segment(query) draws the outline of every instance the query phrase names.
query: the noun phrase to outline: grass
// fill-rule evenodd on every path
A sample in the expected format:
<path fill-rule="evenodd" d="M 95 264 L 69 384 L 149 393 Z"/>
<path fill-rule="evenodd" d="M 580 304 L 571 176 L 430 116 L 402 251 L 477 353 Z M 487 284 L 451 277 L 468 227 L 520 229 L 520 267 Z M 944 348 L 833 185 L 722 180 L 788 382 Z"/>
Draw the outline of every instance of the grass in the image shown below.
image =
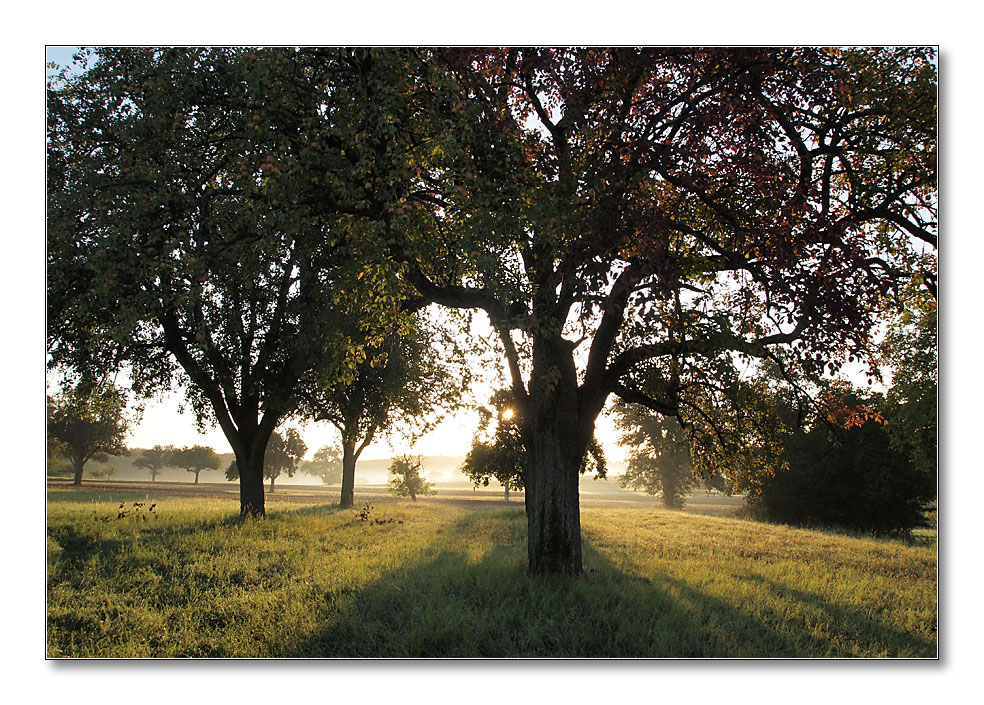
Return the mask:
<path fill-rule="evenodd" d="M 52 488 L 48 504 L 47 653 L 51 657 L 934 657 L 937 652 L 936 548 L 768 525 L 720 514 L 665 510 L 658 506 L 593 503 L 581 509 L 587 578 L 577 580 L 526 575 L 525 518 L 521 503 L 431 499 L 414 502 L 375 498 L 370 522 L 357 519 L 357 510 L 307 500 L 271 502 L 266 520 L 240 521 L 237 500 L 230 496 L 172 496 L 148 484 L 146 488 L 105 491 Z M 118 520 L 118 503 L 124 501 L 131 513 Z M 132 500 L 149 503 L 134 513 Z M 156 500 L 156 519 L 146 508 Z"/>

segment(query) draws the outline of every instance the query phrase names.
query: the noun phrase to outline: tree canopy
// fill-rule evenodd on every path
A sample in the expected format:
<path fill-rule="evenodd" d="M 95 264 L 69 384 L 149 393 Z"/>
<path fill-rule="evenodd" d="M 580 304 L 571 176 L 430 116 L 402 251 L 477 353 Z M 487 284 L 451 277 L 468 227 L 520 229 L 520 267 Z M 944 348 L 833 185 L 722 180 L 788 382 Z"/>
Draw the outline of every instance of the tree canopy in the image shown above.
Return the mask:
<path fill-rule="evenodd" d="M 72 386 L 67 386 L 58 394 L 47 397 L 47 437 L 57 445 L 57 453 L 64 454 L 72 464 L 75 485 L 81 484 L 85 464 L 91 459 L 106 460 L 110 456 L 130 455 L 125 442 L 131 424 L 137 420 L 139 414 L 127 413 L 125 394 L 111 383 L 83 377 Z"/>
<path fill-rule="evenodd" d="M 684 505 L 685 495 L 699 483 L 695 468 L 691 458 L 689 438 L 675 417 L 658 415 L 640 405 L 634 404 L 616 403 L 616 425 L 623 431 L 619 444 L 631 448 L 625 473 L 618 478 L 619 485 L 643 491 L 651 495 L 659 495 L 667 508 L 679 508 Z"/>
<path fill-rule="evenodd" d="M 174 446 L 170 445 L 156 445 L 149 449 L 143 450 L 138 458 L 133 461 L 133 466 L 144 468 L 150 471 L 152 475 L 152 481 L 156 481 L 156 477 L 161 470 L 165 468 L 174 465 L 172 461 L 176 450 Z"/>
<path fill-rule="evenodd" d="M 531 571 L 581 573 L 576 475 L 598 416 L 611 394 L 681 420 L 684 426 L 713 433 L 711 411 L 733 393 L 748 360 L 772 359 L 790 381 L 816 377 L 859 359 L 875 372 L 874 334 L 881 299 L 911 275 L 935 287 L 935 259 L 919 257 L 919 247 L 936 248 L 936 68 L 934 51 L 916 48 L 560 49 L 439 50 L 428 54 L 441 74 L 449 144 L 442 145 L 447 168 L 429 172 L 415 205 L 432 213 L 440 257 L 412 260 L 407 276 L 422 295 L 446 306 L 483 309 L 499 332 L 528 458 L 526 479 Z"/>
<path fill-rule="evenodd" d="M 198 485 L 200 472 L 204 470 L 216 470 L 220 468 L 221 458 L 212 447 L 198 445 L 176 449 L 169 459 L 174 466 L 182 468 L 189 472 L 193 472 L 195 476 L 194 482 Z"/>
<path fill-rule="evenodd" d="M 379 180 L 395 178 L 387 164 L 399 162 L 373 150 L 389 134 L 384 115 L 372 112 L 366 95 L 377 71 L 368 53 L 343 50 L 106 48 L 84 53 L 80 71 L 48 81 L 48 345 L 51 364 L 73 369 L 129 367 L 138 393 L 182 386 L 201 425 L 219 424 L 242 467 L 241 510 L 248 514 L 263 514 L 262 459 L 271 431 L 296 409 L 296 386 L 307 377 L 347 376 L 356 363 L 357 354 L 401 313 L 388 287 L 395 286 L 393 269 L 375 265 L 359 253 L 360 241 L 376 216 L 365 206 L 365 190 L 380 198 Z"/>
<path fill-rule="evenodd" d="M 261 461 L 270 432 L 295 410 L 304 381 L 352 380 L 359 362 L 426 302 L 488 314 L 500 346 L 524 450 L 530 571 L 581 574 L 581 549 L 577 481 L 598 416 L 612 395 L 671 417 L 712 446 L 747 421 L 745 369 L 767 359 L 789 385 L 814 380 L 858 359 L 877 375 L 876 331 L 883 301 L 908 281 L 936 293 L 937 72 L 935 50 L 919 48 L 490 48 L 486 49 L 102 49 L 90 69 L 48 90 L 49 352 L 56 365 L 131 364 L 138 391 L 182 382 L 200 419 L 219 423 L 243 466 L 242 512 L 262 513 Z"/>
<path fill-rule="evenodd" d="M 407 321 L 404 331 L 393 330 L 375 346 L 367 347 L 357 363 L 352 377 L 343 379 L 316 379 L 300 391 L 302 413 L 313 420 L 330 422 L 341 434 L 342 460 L 341 506 L 353 506 L 356 463 L 363 450 L 376 438 L 396 431 L 411 440 L 436 426 L 443 413 L 457 407 L 470 378 L 468 367 L 461 352 L 421 311 Z"/>
<path fill-rule="evenodd" d="M 387 488 L 388 492 L 397 496 L 408 496 L 415 502 L 418 495 L 433 495 L 437 493 L 430 483 L 420 475 L 422 467 L 422 456 L 403 455 L 393 459 L 389 468 L 391 477 Z"/>

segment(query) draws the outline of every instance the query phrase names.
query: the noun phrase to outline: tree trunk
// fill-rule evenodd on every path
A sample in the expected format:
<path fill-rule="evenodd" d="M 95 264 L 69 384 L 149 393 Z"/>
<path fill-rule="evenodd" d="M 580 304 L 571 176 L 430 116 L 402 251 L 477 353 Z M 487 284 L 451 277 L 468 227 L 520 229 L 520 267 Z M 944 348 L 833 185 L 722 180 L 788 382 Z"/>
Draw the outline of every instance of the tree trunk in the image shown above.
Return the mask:
<path fill-rule="evenodd" d="M 508 480 L 504 485 L 504 490 L 505 502 L 509 502 L 510 494 L 510 490 Z"/>
<path fill-rule="evenodd" d="M 240 475 L 240 488 L 241 516 L 265 516 L 265 502 L 263 482 L 263 459 L 265 448 L 265 444 L 259 452 L 254 451 L 241 458 L 238 452 L 236 460 Z"/>
<path fill-rule="evenodd" d="M 354 486 L 356 462 L 357 457 L 355 449 L 355 443 L 343 439 L 342 444 L 343 451 L 340 505 L 343 508 L 348 508 L 353 506 L 354 502 Z"/>
<path fill-rule="evenodd" d="M 410 495 L 412 501 L 416 501 L 416 494 L 413 488 L 408 486 L 409 495 Z"/>
<path fill-rule="evenodd" d="M 270 479 L 270 490 L 269 490 L 271 494 L 274 493 L 275 477 L 276 476 L 271 476 Z"/>
<path fill-rule="evenodd" d="M 152 482 L 156 482 L 157 470 L 152 469 Z"/>
<path fill-rule="evenodd" d="M 579 442 L 575 428 L 575 411 L 564 407 L 556 407 L 548 412 L 532 430 L 527 451 L 526 502 L 528 529 L 528 548 L 529 570 L 531 574 L 544 574 L 548 573 L 578 576 L 583 573 L 581 545 L 578 482 L 580 465 L 586 443 Z"/>
<path fill-rule="evenodd" d="M 85 460 L 81 458 L 75 458 L 73 461 L 74 472 L 74 476 L 73 485 L 81 485 L 82 483 L 83 467 L 84 469 Z"/>
<path fill-rule="evenodd" d="M 199 483 L 199 476 L 200 470 L 195 470 L 195 477 L 194 484 L 198 485 L 197 484 Z"/>

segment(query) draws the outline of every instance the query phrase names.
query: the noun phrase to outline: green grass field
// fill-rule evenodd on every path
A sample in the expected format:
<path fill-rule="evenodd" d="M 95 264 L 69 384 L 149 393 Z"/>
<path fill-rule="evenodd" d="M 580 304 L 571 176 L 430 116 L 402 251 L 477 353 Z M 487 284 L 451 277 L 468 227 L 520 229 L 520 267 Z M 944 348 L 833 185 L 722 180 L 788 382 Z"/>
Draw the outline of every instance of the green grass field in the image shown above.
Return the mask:
<path fill-rule="evenodd" d="M 369 522 L 357 519 L 357 509 L 340 510 L 329 491 L 292 489 L 270 498 L 267 519 L 240 521 L 237 495 L 227 487 L 96 483 L 77 489 L 53 483 L 48 492 L 47 583 L 47 655 L 55 657 L 936 657 L 937 577 L 935 545 L 870 539 L 763 524 L 733 517 L 731 498 L 694 498 L 690 511 L 667 511 L 654 502 L 586 495 L 581 511 L 587 577 L 577 580 L 526 575 L 525 518 L 521 500 L 505 504 L 497 493 L 450 492 L 414 503 L 363 493 L 355 499 L 374 503 Z M 119 502 L 126 502 L 127 516 L 117 519 Z M 134 512 L 132 501 L 146 502 Z"/>

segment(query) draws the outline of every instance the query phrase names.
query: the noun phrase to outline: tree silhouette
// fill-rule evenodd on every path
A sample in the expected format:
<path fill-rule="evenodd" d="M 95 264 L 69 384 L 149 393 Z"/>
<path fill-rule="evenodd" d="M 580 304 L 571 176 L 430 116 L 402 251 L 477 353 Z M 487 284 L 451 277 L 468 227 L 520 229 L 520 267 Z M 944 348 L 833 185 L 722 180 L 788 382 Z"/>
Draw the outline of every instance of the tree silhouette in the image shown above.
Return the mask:
<path fill-rule="evenodd" d="M 170 458 L 170 463 L 177 467 L 184 468 L 189 472 L 193 472 L 195 476 L 194 484 L 198 484 L 200 472 L 204 470 L 216 470 L 220 468 L 221 462 L 220 457 L 213 448 L 199 445 L 187 447 L 176 450 Z"/>
<path fill-rule="evenodd" d="M 415 502 L 418 495 L 431 495 L 436 494 L 430 483 L 419 475 L 422 468 L 422 456 L 403 455 L 393 459 L 388 471 L 392 476 L 387 488 L 389 492 L 397 496 L 408 496 Z"/>
<path fill-rule="evenodd" d="M 914 271 L 929 286 L 935 286 L 935 265 L 916 258 L 913 243 L 936 246 L 936 69 L 933 50 L 913 48 L 869 49 L 634 49 L 562 48 L 550 49 L 440 50 L 426 54 L 442 82 L 434 81 L 434 110 L 445 120 L 441 167 L 426 172 L 409 201 L 420 216 L 430 213 L 442 257 L 406 256 L 409 279 L 422 295 L 445 306 L 485 310 L 499 335 L 527 455 L 526 486 L 530 571 L 579 575 L 581 562 L 577 477 L 597 417 L 611 395 L 677 418 L 693 432 L 713 437 L 714 410 L 739 384 L 748 361 L 772 359 L 790 381 L 814 379 L 852 359 L 877 362 L 872 338 L 882 297 Z M 416 232 L 403 237 L 394 248 L 419 252 Z"/>
<path fill-rule="evenodd" d="M 84 378 L 54 396 L 47 396 L 47 436 L 58 443 L 59 451 L 68 457 L 72 464 L 75 485 L 81 485 L 85 463 L 92 459 L 105 460 L 110 456 L 130 455 L 125 443 L 130 424 L 138 417 L 126 414 L 126 399 L 124 394 L 111 383 Z"/>
<path fill-rule="evenodd" d="M 176 449 L 173 445 L 155 445 L 153 448 L 142 451 L 141 455 L 133 461 L 133 466 L 144 468 L 150 471 L 152 475 L 152 481 L 156 481 L 157 474 L 163 469 L 172 465 L 171 461 Z"/>

